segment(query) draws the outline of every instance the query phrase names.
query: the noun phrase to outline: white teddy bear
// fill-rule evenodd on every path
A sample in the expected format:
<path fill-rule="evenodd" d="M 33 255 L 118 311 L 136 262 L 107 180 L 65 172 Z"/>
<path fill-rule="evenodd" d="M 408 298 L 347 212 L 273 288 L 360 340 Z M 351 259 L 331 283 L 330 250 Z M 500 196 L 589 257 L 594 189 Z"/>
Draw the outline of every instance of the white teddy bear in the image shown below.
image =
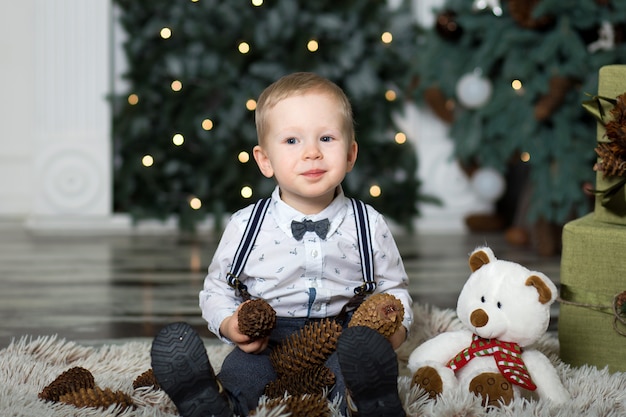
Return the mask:
<path fill-rule="evenodd" d="M 530 270 L 517 263 L 496 259 L 490 247 L 479 247 L 472 252 L 469 259 L 471 273 L 458 298 L 457 315 L 466 329 L 442 333 L 418 346 L 409 357 L 408 366 L 413 374 L 413 384 L 420 386 L 433 398 L 444 391 L 459 387 L 482 397 L 483 405 L 497 406 L 501 403 L 509 404 L 516 395 L 522 395 L 524 390 L 535 391 L 539 396 L 560 404 L 570 400 L 570 394 L 564 387 L 551 362 L 543 353 L 531 347 L 547 330 L 550 318 L 550 305 L 556 300 L 557 290 L 553 282 L 542 273 Z"/>

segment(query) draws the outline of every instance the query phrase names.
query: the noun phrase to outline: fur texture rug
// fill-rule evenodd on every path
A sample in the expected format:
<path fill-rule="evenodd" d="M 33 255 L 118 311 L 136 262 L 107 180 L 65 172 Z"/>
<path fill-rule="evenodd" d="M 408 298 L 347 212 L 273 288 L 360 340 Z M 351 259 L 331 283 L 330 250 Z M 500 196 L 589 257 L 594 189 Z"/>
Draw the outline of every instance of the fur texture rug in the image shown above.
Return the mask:
<path fill-rule="evenodd" d="M 146 387 L 133 389 L 133 380 L 150 367 L 150 342 L 146 341 L 90 347 L 59 339 L 55 336 L 18 339 L 0 352 L 0 415 L 16 417 L 64 416 L 89 417 L 114 416 L 126 417 L 135 416 L 173 417 L 178 415 L 174 406 L 164 392 Z M 423 341 L 441 332 L 457 329 L 461 327 L 453 311 L 420 305 L 415 305 L 415 321 L 410 338 L 398 351 L 401 373 L 399 380 L 399 391 L 408 416 L 444 416 L 449 417 L 498 416 L 545 417 L 604 416 L 626 416 L 626 373 L 610 374 L 607 370 L 588 367 L 573 368 L 561 362 L 558 357 L 558 342 L 554 335 L 547 335 L 535 346 L 548 356 L 556 368 L 572 398 L 569 404 L 556 407 L 548 402 L 537 398 L 517 398 L 509 405 L 495 409 L 488 409 L 480 405 L 480 400 L 467 392 L 447 392 L 435 401 L 430 400 L 420 389 L 410 387 L 410 378 L 406 369 L 406 360 L 411 351 Z M 129 394 L 137 407 L 133 408 L 112 407 L 108 408 L 80 408 L 70 405 L 40 400 L 37 395 L 61 373 L 76 365 L 90 370 L 98 387 Z M 223 359 L 230 349 L 227 345 L 209 344 L 207 348 L 210 359 L 217 373 Z M 265 410 L 261 399 L 257 417 L 285 417 L 289 415 L 281 409 Z M 329 403 L 332 417 L 341 416 L 334 403 Z"/>

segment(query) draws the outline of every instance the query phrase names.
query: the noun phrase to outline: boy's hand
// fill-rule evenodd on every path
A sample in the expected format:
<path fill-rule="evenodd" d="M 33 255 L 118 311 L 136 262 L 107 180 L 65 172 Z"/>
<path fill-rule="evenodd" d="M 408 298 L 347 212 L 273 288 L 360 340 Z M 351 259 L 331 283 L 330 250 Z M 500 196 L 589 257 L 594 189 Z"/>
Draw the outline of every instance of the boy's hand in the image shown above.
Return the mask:
<path fill-rule="evenodd" d="M 396 332 L 389 337 L 389 340 L 394 350 L 398 349 L 402 343 L 406 340 L 407 334 L 407 329 L 403 326 L 401 325 Z"/>
<path fill-rule="evenodd" d="M 243 352 L 256 354 L 261 352 L 267 348 L 269 341 L 269 337 L 253 340 L 248 336 L 239 331 L 238 318 L 238 314 L 241 304 L 235 313 L 223 320 L 222 324 L 220 326 L 220 333 L 238 346 Z"/>

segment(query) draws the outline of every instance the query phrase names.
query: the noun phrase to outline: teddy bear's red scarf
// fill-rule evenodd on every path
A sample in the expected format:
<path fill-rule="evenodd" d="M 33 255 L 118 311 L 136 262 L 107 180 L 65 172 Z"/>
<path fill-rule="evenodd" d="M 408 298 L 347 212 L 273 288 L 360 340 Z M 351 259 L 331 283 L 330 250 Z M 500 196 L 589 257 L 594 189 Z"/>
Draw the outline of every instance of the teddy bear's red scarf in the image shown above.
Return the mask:
<path fill-rule="evenodd" d="M 518 344 L 510 342 L 503 342 L 497 339 L 485 339 L 474 334 L 471 345 L 457 354 L 446 366 L 450 368 L 456 372 L 468 363 L 472 359 L 476 357 L 493 355 L 500 373 L 510 382 L 532 391 L 537 388 L 533 382 L 522 359 L 522 349 Z"/>

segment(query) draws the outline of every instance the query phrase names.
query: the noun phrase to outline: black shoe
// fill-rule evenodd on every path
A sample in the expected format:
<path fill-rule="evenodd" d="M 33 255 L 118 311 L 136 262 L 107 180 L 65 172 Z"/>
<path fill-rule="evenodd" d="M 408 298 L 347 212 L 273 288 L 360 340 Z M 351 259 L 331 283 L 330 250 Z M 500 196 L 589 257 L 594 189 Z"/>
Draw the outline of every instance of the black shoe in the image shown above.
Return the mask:
<path fill-rule="evenodd" d="M 337 350 L 338 358 L 344 380 L 348 391 L 347 400 L 349 411 L 354 408 L 358 409 L 354 415 L 361 417 L 406 417 L 398 392 L 397 382 L 398 374 L 398 366 L 397 357 L 389 341 L 377 331 L 367 327 L 356 326 L 345 329 L 339 337 Z"/>
<path fill-rule="evenodd" d="M 152 342 L 151 355 L 152 369 L 159 384 L 173 401 L 182 417 L 230 417 L 234 415 L 226 396 L 222 394 L 223 389 L 217 380 L 208 358 L 204 344 L 198 334 L 187 323 L 173 323 L 162 329 Z"/>

